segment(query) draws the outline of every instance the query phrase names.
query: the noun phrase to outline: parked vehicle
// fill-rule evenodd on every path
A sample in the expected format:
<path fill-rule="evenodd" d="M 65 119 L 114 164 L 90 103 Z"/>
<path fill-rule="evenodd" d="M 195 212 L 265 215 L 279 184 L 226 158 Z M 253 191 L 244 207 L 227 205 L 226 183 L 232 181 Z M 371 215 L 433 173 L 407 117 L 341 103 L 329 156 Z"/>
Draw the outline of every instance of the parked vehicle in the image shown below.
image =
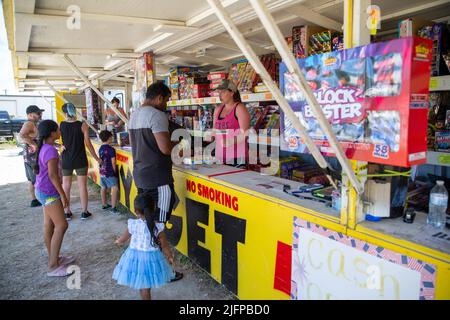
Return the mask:
<path fill-rule="evenodd" d="M 7 111 L 1 110 L 0 111 L 0 137 L 10 138 L 11 140 L 14 136 L 14 133 L 18 133 L 21 129 L 23 124 L 28 120 L 24 119 L 12 119 Z"/>

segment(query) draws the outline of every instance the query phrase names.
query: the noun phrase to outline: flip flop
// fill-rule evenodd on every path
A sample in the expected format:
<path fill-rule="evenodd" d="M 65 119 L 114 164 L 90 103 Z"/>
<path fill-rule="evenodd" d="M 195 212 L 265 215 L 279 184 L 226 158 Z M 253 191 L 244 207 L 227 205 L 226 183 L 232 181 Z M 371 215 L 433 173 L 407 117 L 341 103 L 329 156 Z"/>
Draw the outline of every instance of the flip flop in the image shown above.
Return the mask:
<path fill-rule="evenodd" d="M 176 271 L 175 272 L 175 277 L 171 279 L 170 283 L 171 282 L 174 282 L 182 279 L 184 275 L 183 274 L 183 273 Z"/>
<path fill-rule="evenodd" d="M 52 277 L 64 277 L 72 275 L 74 272 L 69 273 L 67 270 L 67 267 L 63 265 L 61 265 L 54 269 L 54 270 L 47 273 L 47 276 Z"/>
<path fill-rule="evenodd" d="M 58 260 L 58 262 L 60 265 L 64 265 L 66 266 L 74 262 L 75 261 L 75 257 L 71 256 L 60 256 Z"/>

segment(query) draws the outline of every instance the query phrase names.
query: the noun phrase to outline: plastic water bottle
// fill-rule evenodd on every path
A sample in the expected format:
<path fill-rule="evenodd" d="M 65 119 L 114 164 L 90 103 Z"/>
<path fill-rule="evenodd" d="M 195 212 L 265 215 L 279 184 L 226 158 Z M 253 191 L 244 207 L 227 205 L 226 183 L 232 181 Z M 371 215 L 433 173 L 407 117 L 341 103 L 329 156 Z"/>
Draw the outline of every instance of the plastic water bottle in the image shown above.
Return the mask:
<path fill-rule="evenodd" d="M 430 195 L 429 207 L 429 211 L 427 219 L 427 223 L 438 229 L 444 229 L 446 222 L 446 215 L 448 200 L 448 194 L 443 181 L 438 180 L 436 186 L 432 188 Z"/>

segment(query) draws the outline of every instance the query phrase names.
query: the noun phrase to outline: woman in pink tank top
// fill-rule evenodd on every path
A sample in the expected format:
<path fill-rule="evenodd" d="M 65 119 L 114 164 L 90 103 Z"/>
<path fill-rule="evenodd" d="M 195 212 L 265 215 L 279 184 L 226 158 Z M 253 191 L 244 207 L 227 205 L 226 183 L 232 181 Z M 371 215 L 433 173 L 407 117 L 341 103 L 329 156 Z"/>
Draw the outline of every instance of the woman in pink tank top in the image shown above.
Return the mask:
<path fill-rule="evenodd" d="M 237 165 L 246 163 L 248 148 L 246 136 L 246 132 L 250 127 L 250 115 L 246 107 L 242 104 L 239 93 L 235 84 L 228 80 L 224 80 L 218 88 L 222 105 L 216 108 L 214 112 L 214 128 L 216 145 L 215 150 L 215 155 L 217 160 L 225 164 Z"/>

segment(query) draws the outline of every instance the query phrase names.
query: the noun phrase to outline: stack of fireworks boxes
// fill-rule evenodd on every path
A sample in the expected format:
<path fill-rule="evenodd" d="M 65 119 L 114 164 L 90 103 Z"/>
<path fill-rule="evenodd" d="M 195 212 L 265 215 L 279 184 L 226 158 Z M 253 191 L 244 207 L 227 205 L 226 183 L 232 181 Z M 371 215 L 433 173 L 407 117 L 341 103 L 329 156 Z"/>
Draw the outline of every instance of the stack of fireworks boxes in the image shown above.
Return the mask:
<path fill-rule="evenodd" d="M 228 79 L 232 81 L 237 85 L 239 92 L 244 93 L 248 93 L 252 92 L 253 84 L 256 79 L 256 73 L 253 69 L 250 63 L 246 60 L 240 60 L 232 65 L 229 74 Z"/>
<path fill-rule="evenodd" d="M 450 54 L 450 32 L 447 23 L 437 23 L 435 24 L 430 24 L 422 27 L 417 31 L 418 36 L 433 40 L 431 70 L 431 76 L 441 76 L 450 74 L 450 69 L 445 60 L 445 56 Z M 436 130 L 435 132 L 434 149 L 442 152 L 450 152 L 450 101 L 448 92 L 432 92 L 430 95 L 430 106 L 436 114 L 434 116 L 429 117 L 429 125 Z"/>
<path fill-rule="evenodd" d="M 260 59 L 265 68 L 271 76 L 272 80 L 279 84 L 279 64 L 280 60 L 273 54 L 268 54 L 260 57 Z M 262 83 L 262 80 L 258 74 L 256 77 L 255 84 L 256 84 L 252 90 L 256 93 L 267 92 L 269 91 L 267 87 Z"/>
<path fill-rule="evenodd" d="M 219 72 L 210 72 L 206 78 L 210 81 L 209 86 L 209 95 L 212 97 L 216 97 L 220 94 L 216 90 L 222 82 L 223 80 L 227 78 L 228 74 L 227 73 L 222 71 L 217 71 Z"/>
<path fill-rule="evenodd" d="M 239 92 L 243 93 L 264 92 L 268 91 L 267 87 L 263 85 L 261 79 L 253 68 L 251 64 L 246 60 L 241 60 L 231 65 L 230 71 L 228 79 L 232 81 L 237 84 Z M 260 56 L 260 60 L 274 81 L 278 82 L 279 59 L 273 54 Z M 254 85 L 258 84 L 258 86 Z"/>
<path fill-rule="evenodd" d="M 169 85 L 171 92 L 171 100 L 198 98 L 207 96 L 208 89 L 208 85 L 204 82 L 207 80 L 198 73 L 198 68 L 194 67 L 175 67 L 170 69 Z"/>
<path fill-rule="evenodd" d="M 449 68 L 446 64 L 444 57 L 445 55 L 450 53 L 450 32 L 447 23 L 436 23 L 436 24 L 425 26 L 421 28 L 418 32 L 418 36 L 424 38 L 431 39 L 433 42 L 432 55 L 431 72 L 431 76 L 439 76 L 448 75 L 450 72 Z"/>
<path fill-rule="evenodd" d="M 341 33 L 328 30 L 321 27 L 311 26 L 297 26 L 292 28 L 292 45 L 293 53 L 295 58 L 305 58 L 309 56 L 333 51 L 343 50 L 343 37 Z"/>

